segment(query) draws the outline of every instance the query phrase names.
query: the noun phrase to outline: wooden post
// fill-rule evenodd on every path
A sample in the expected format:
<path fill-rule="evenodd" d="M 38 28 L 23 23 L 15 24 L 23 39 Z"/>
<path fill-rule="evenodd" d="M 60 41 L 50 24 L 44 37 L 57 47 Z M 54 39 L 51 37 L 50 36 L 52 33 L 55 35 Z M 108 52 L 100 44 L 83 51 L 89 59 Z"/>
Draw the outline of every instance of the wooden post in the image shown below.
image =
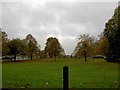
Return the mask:
<path fill-rule="evenodd" d="M 68 78 L 68 68 L 69 67 L 65 66 L 63 68 L 63 90 L 68 90 L 69 85 Z"/>
<path fill-rule="evenodd" d="M 85 61 L 87 61 L 87 54 L 85 49 L 84 52 Z"/>

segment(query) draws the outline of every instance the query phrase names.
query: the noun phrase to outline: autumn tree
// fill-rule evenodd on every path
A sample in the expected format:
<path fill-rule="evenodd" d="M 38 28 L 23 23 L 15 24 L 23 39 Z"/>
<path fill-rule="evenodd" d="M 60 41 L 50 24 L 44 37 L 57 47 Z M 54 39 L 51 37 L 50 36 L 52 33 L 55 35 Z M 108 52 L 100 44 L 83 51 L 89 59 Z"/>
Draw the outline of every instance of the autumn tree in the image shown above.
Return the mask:
<path fill-rule="evenodd" d="M 46 45 L 44 50 L 46 55 L 47 55 L 51 58 L 55 58 L 55 62 L 56 61 L 56 57 L 60 55 L 60 54 L 64 52 L 64 51 L 57 38 L 53 37 L 49 37 L 47 40 Z"/>
<path fill-rule="evenodd" d="M 0 35 L 1 39 L 1 45 L 0 45 L 2 49 L 2 56 L 4 56 L 8 54 L 9 52 L 10 51 L 8 45 L 9 47 L 9 44 L 10 40 L 9 40 L 6 32 L 1 30 L 0 32 L 1 34 L 0 33 L 1 37 Z"/>
<path fill-rule="evenodd" d="M 100 36 L 99 34 L 99 39 L 95 42 L 94 47 L 94 53 L 95 51 L 94 55 L 102 55 L 106 56 L 107 55 L 108 45 L 108 41 L 106 37 L 102 34 Z"/>
<path fill-rule="evenodd" d="M 74 54 L 73 52 L 74 56 L 79 57 L 85 56 L 83 57 L 85 57 L 85 61 L 87 61 L 87 56 L 90 56 L 91 55 L 92 47 L 92 38 L 88 35 L 90 34 L 82 34 L 84 35 L 80 35 L 79 40 L 75 49 Z"/>
<path fill-rule="evenodd" d="M 16 60 L 16 57 L 18 54 L 22 56 L 23 55 L 27 55 L 28 53 L 32 61 L 32 55 L 34 54 L 38 56 L 39 56 L 40 52 L 40 48 L 38 47 L 40 47 L 37 43 L 36 39 L 30 34 L 27 35 L 25 39 L 18 39 L 20 38 L 10 40 L 9 38 L 8 40 L 7 33 L 6 32 L 1 30 L 0 32 L 0 36 L 2 40 L 2 44 L 1 42 L 0 47 L 2 47 L 2 54 L 3 56 L 10 55 L 14 55 L 14 60 Z"/>
<path fill-rule="evenodd" d="M 33 55 L 34 53 L 39 52 L 40 52 L 40 47 L 39 49 L 38 44 L 35 38 L 30 34 L 29 33 L 26 37 L 26 41 L 28 48 L 28 53 L 32 61 Z"/>
<path fill-rule="evenodd" d="M 107 23 L 105 25 L 104 34 L 105 36 L 108 40 L 109 45 L 108 46 L 107 57 L 107 61 L 112 61 L 116 60 L 120 58 L 120 6 L 119 6 L 115 9 L 114 14 L 111 19 L 109 19 Z"/>
<path fill-rule="evenodd" d="M 10 55 L 14 55 L 14 60 L 16 60 L 16 56 L 19 54 L 22 54 L 24 52 L 24 48 L 25 46 L 22 42 L 22 40 L 18 39 L 12 39 L 11 41 L 10 39 L 9 46 L 10 52 L 9 53 Z"/>

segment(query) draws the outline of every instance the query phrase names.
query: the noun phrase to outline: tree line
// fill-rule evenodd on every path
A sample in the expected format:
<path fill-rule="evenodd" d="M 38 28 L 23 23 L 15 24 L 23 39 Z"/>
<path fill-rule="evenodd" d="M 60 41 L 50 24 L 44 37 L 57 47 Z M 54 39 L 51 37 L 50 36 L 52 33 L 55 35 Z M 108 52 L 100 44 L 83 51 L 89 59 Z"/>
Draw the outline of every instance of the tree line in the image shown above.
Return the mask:
<path fill-rule="evenodd" d="M 71 57 L 79 58 L 81 57 L 85 57 L 85 62 L 87 57 L 91 57 L 97 55 L 103 55 L 107 57 L 106 60 L 109 61 L 114 61 L 119 59 L 120 57 L 120 28 L 119 30 L 120 24 L 120 17 L 119 19 L 120 13 L 120 6 L 118 6 L 115 10 L 113 15 L 111 19 L 110 18 L 106 24 L 105 23 L 105 28 L 103 32 L 99 36 L 99 38 L 97 39 L 93 37 L 88 34 L 85 34 L 79 35 L 78 42 L 75 48 L 75 49 L 71 55 Z M 49 37 L 46 41 L 44 50 L 41 51 L 40 49 L 40 45 L 38 45 L 38 43 L 35 38 L 35 37 L 32 36 L 32 34 L 28 34 L 25 39 L 18 39 L 20 38 L 12 39 L 13 40 L 8 39 L 7 35 L 5 31 L 1 31 L 2 43 L 2 55 L 4 56 L 8 55 L 12 55 L 14 56 L 14 60 L 16 60 L 16 56 L 19 55 L 24 56 L 28 56 L 32 61 L 32 59 L 34 56 L 38 57 L 42 55 L 42 57 L 56 58 L 55 59 L 55 61 L 57 57 L 66 57 L 64 49 L 61 44 L 60 44 L 58 39 L 55 37 Z"/>
<path fill-rule="evenodd" d="M 0 32 L 2 33 L 2 55 L 4 56 L 9 55 L 13 55 L 15 60 L 17 55 L 24 56 L 28 56 L 32 61 L 33 55 L 35 56 L 39 56 L 37 57 L 41 56 L 42 52 L 41 54 L 40 46 L 36 40 L 32 35 L 33 34 L 28 34 L 25 39 L 18 39 L 20 38 L 12 39 L 13 40 L 8 39 L 7 35 L 5 31 Z M 75 49 L 71 55 L 71 56 L 76 58 L 83 57 L 86 52 L 86 54 L 87 58 L 88 56 L 90 57 L 96 55 L 106 55 L 107 47 L 108 46 L 107 39 L 102 35 L 101 34 L 99 40 L 95 40 L 95 38 L 94 37 L 90 37 L 89 34 L 83 34 L 82 36 L 81 34 L 78 40 L 77 47 L 76 45 Z M 44 50 L 43 54 L 44 52 L 44 57 L 55 58 L 56 60 L 56 57 L 65 57 L 65 52 L 62 46 L 59 42 L 59 40 L 55 37 L 49 37 L 46 41 Z"/>
<path fill-rule="evenodd" d="M 100 36 L 98 40 L 94 40 L 94 38 L 90 37 L 88 36 L 90 35 L 84 35 L 86 34 L 80 35 L 79 40 L 76 47 L 74 53 L 72 53 L 76 56 L 84 56 L 86 61 L 86 57 L 89 56 L 97 55 L 101 54 L 99 55 L 104 55 L 106 56 L 106 60 L 109 62 L 117 62 L 115 61 L 119 62 L 120 60 L 120 6 L 119 6 L 114 10 L 114 14 L 113 15 L 108 21 L 105 25 L 105 29 L 104 30 Z"/>
<path fill-rule="evenodd" d="M 95 39 L 94 37 L 90 37 L 89 34 L 82 34 L 84 35 L 80 35 L 78 41 L 77 46 L 75 48 L 74 52 L 71 54 L 75 57 L 86 57 L 84 58 L 89 57 L 91 57 L 97 55 L 101 55 L 106 56 L 108 44 L 108 42 L 105 36 L 102 35 L 104 34 L 99 35 L 99 39 Z"/>
<path fill-rule="evenodd" d="M 64 57 L 65 55 L 64 49 L 62 47 L 57 38 L 53 37 L 49 37 L 47 40 L 45 44 L 46 44 L 43 54 L 42 51 L 40 49 L 40 44 L 39 46 L 37 41 L 36 41 L 35 37 L 32 36 L 32 34 L 29 34 L 25 37 L 27 38 L 22 39 L 18 38 L 9 40 L 7 36 L 8 36 L 6 32 L 5 31 L 1 31 L 2 43 L 2 56 L 15 56 L 13 57 L 15 61 L 16 60 L 16 56 L 20 56 L 30 58 L 32 61 L 33 57 L 37 57 L 40 58 L 40 56 L 54 58 L 56 59 L 56 57 Z"/>
<path fill-rule="evenodd" d="M 13 56 L 14 60 L 16 60 L 16 56 L 23 56 L 21 57 L 28 56 L 32 61 L 33 55 L 38 55 L 40 51 L 39 45 L 38 44 L 35 38 L 30 34 L 27 35 L 25 39 L 18 39 L 20 38 L 12 39 L 13 40 L 8 39 L 7 35 L 5 31 L 1 31 L 2 35 L 2 56 L 14 55 Z"/>

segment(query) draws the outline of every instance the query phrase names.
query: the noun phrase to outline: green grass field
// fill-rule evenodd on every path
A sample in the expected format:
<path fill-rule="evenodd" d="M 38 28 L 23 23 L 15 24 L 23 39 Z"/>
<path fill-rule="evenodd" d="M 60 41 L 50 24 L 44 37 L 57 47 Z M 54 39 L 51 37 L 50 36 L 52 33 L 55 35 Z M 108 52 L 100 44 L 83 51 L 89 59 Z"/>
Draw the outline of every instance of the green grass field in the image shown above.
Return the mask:
<path fill-rule="evenodd" d="M 104 60 L 100 59 L 90 59 L 90 57 L 86 63 L 84 60 L 85 59 L 59 59 L 55 62 L 54 60 L 50 59 L 35 60 L 27 62 L 13 62 L 3 63 L 2 66 L 2 82 L 3 88 L 62 88 L 63 86 L 63 66 L 67 65 L 69 68 L 69 87 L 72 88 L 118 88 L 118 64 L 116 63 L 109 63 Z"/>

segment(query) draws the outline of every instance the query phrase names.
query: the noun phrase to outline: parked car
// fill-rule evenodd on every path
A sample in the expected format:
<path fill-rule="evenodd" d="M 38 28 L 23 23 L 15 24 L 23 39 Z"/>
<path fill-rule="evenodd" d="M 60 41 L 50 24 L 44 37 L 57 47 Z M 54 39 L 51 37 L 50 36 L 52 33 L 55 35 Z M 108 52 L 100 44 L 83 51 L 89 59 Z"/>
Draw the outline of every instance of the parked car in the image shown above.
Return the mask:
<path fill-rule="evenodd" d="M 92 57 L 93 59 L 96 58 L 101 58 L 106 59 L 106 57 L 102 55 L 97 55 Z"/>

